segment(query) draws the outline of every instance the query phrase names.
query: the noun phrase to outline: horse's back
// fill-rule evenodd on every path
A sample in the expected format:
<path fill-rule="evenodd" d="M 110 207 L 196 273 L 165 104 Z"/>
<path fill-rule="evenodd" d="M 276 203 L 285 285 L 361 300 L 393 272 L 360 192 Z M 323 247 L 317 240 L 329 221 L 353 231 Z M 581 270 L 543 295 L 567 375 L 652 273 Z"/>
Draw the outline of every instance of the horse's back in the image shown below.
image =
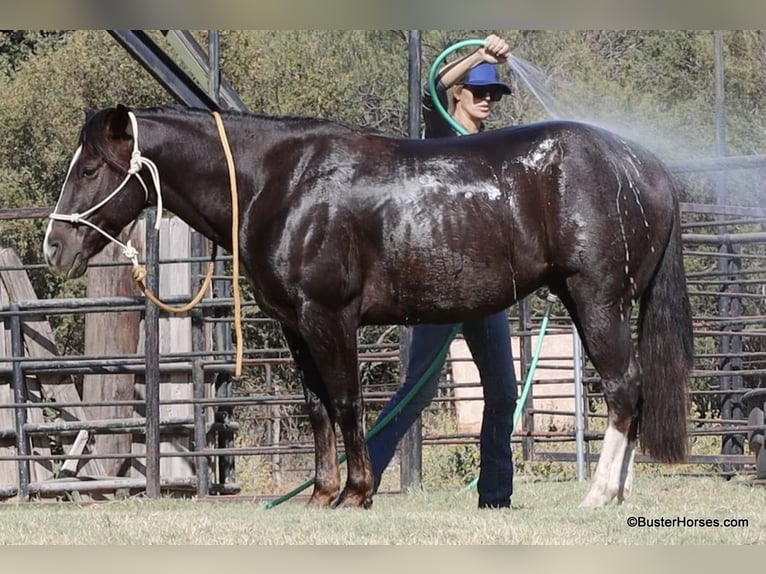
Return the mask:
<path fill-rule="evenodd" d="M 293 182 L 286 217 L 275 232 L 281 235 L 281 259 L 293 267 L 285 274 L 327 304 L 337 299 L 361 301 L 363 323 L 377 323 L 457 321 L 502 309 L 546 283 L 552 276 L 565 277 L 605 258 L 630 258 L 630 250 L 662 248 L 648 229 L 666 213 L 667 192 L 654 189 L 667 177 L 660 163 L 650 153 L 612 133 L 586 124 L 556 121 L 505 128 L 471 136 L 418 140 L 341 130 L 317 133 L 296 163 L 302 171 L 282 180 Z M 325 273 L 328 262 L 338 260 L 340 273 Z M 613 254 L 615 237 L 629 246 Z M 629 265 L 641 264 L 636 256 Z"/>

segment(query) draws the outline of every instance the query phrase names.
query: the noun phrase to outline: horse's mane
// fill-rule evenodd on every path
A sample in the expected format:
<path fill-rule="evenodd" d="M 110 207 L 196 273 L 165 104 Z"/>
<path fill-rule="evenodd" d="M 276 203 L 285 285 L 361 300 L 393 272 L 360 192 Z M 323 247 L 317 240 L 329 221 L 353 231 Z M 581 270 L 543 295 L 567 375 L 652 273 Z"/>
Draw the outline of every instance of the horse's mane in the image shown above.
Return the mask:
<path fill-rule="evenodd" d="M 350 124 L 335 120 L 314 117 L 294 116 L 272 116 L 263 114 L 233 110 L 227 110 L 220 113 L 229 117 L 238 117 L 273 125 L 278 125 L 280 130 L 295 128 L 300 129 L 312 128 L 324 131 L 388 136 L 392 135 L 374 129 Z M 106 132 L 108 119 L 114 108 L 106 108 L 94 112 L 90 112 L 87 120 L 81 129 L 80 142 L 83 146 L 90 146 L 113 168 L 122 172 L 127 172 L 128 166 L 118 158 L 102 136 Z M 202 114 L 209 115 L 210 111 L 206 109 L 189 107 L 166 105 L 136 109 L 135 111 L 149 115 L 176 115 L 192 117 Z"/>
<path fill-rule="evenodd" d="M 298 128 L 315 127 L 333 130 L 347 131 L 357 133 L 387 135 L 379 130 L 347 123 L 337 120 L 308 116 L 286 115 L 271 115 L 247 111 L 231 110 L 220 111 L 223 116 L 237 117 L 270 123 L 278 123 L 281 129 L 293 127 Z M 168 105 L 142 109 L 142 112 L 162 114 L 174 113 L 181 115 L 210 115 L 209 109 Z"/>

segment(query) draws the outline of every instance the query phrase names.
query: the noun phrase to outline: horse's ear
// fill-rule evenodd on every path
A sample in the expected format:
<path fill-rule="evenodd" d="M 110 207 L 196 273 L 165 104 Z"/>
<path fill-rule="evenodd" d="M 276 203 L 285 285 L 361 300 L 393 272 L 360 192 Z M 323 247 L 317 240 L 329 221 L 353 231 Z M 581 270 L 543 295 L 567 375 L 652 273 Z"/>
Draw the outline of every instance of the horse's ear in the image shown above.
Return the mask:
<path fill-rule="evenodd" d="M 129 122 L 128 108 L 120 104 L 109 113 L 107 122 L 107 126 L 110 136 L 116 139 L 129 137 L 127 131 L 127 129 Z"/>
<path fill-rule="evenodd" d="M 86 111 L 85 116 L 85 123 L 89 122 L 96 114 L 98 110 L 91 108 Z"/>

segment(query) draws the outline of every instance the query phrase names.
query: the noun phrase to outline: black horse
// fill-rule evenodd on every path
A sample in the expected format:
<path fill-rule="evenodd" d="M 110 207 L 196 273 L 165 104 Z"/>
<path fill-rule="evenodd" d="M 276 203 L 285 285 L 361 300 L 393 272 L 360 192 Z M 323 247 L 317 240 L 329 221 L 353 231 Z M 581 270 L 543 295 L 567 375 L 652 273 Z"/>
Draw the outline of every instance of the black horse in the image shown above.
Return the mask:
<path fill-rule="evenodd" d="M 560 120 L 498 130 L 470 136 L 420 141 L 388 136 L 324 120 L 225 113 L 223 117 L 236 168 L 240 218 L 239 253 L 261 309 L 279 321 L 302 376 L 309 415 L 315 437 L 316 479 L 310 505 L 368 505 L 373 480 L 364 439 L 363 404 L 358 377 L 356 333 L 359 325 L 465 321 L 503 309 L 545 285 L 565 304 L 601 377 L 609 415 L 599 465 L 583 506 L 601 506 L 630 492 L 635 440 L 659 462 L 681 462 L 686 453 L 686 377 L 693 357 L 691 316 L 682 261 L 678 200 L 672 177 L 660 161 L 643 148 L 601 128 Z M 90 259 L 148 206 L 162 200 L 167 208 L 211 240 L 230 250 L 232 205 L 226 161 L 213 116 L 202 110 L 162 108 L 130 111 L 120 106 L 98 111 L 88 117 L 45 238 L 44 254 L 51 271 L 71 277 L 83 275 Z M 348 461 L 348 478 L 341 494 L 334 424 L 341 430 Z M 637 353 L 631 341 L 630 311 L 640 301 Z M 144 185 L 139 175 L 158 170 L 154 185 Z"/>

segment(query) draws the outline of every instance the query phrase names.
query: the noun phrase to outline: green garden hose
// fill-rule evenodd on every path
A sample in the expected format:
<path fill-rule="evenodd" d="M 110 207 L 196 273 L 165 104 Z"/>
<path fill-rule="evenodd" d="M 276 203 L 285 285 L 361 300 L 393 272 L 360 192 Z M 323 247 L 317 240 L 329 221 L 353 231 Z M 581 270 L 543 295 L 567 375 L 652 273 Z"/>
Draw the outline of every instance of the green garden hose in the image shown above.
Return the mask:
<path fill-rule="evenodd" d="M 468 135 L 469 132 L 452 118 L 442 104 L 437 95 L 436 79 L 441 62 L 449 55 L 458 50 L 468 46 L 484 46 L 486 40 L 476 39 L 468 39 L 457 43 L 444 50 L 435 60 L 430 70 L 428 82 L 429 89 L 432 101 L 437 110 L 456 132 L 462 135 Z"/>

